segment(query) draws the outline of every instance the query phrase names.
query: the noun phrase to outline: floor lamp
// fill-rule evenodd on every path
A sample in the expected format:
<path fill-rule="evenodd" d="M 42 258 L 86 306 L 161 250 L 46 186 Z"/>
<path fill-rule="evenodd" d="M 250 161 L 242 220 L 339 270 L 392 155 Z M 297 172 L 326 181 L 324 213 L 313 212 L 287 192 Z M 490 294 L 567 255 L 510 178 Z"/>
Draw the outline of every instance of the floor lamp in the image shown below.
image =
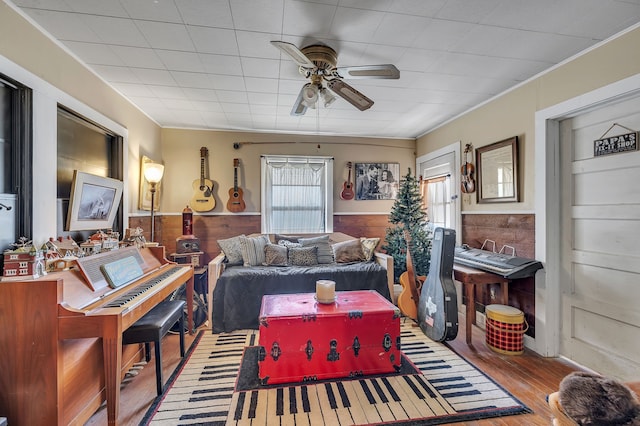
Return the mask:
<path fill-rule="evenodd" d="M 156 163 L 145 163 L 144 175 L 145 179 L 149 182 L 150 186 L 151 200 L 151 221 L 150 242 L 154 242 L 154 230 L 155 226 L 154 215 L 155 206 L 154 204 L 155 200 L 156 186 L 162 178 L 164 171 L 164 165 Z"/>

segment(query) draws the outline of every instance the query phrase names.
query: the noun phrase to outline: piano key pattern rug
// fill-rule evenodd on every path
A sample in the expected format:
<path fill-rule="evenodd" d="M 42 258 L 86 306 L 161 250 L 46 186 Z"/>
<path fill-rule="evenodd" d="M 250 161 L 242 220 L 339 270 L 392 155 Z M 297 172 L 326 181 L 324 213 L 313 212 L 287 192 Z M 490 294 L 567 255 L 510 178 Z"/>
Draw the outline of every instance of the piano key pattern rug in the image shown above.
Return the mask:
<path fill-rule="evenodd" d="M 258 344 L 258 330 L 247 330 L 218 334 L 202 333 L 186 361 L 169 381 L 168 391 L 150 408 L 141 424 L 146 425 L 247 425 L 251 424 L 312 425 L 340 425 L 384 423 L 413 425 L 433 425 L 511 415 L 530 413 L 529 409 L 489 378 L 444 345 L 430 340 L 416 327 L 407 322 L 402 324 L 401 333 L 402 350 L 408 360 L 399 373 L 395 374 L 301 384 L 260 387 L 255 376 L 257 368 L 242 368 L 244 356 L 255 356 L 255 350 L 244 350 Z M 244 365 L 254 364 L 245 359 Z M 236 390 L 239 382 L 243 390 Z"/>

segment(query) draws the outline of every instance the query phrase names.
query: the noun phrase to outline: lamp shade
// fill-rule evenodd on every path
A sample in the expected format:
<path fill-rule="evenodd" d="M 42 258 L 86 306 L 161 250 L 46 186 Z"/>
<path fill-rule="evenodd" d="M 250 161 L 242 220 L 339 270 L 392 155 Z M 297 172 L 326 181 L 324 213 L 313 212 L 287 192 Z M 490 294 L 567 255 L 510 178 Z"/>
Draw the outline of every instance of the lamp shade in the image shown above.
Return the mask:
<path fill-rule="evenodd" d="M 146 180 L 151 183 L 158 183 L 162 179 L 164 171 L 164 165 L 156 163 L 145 163 L 144 175 Z"/>

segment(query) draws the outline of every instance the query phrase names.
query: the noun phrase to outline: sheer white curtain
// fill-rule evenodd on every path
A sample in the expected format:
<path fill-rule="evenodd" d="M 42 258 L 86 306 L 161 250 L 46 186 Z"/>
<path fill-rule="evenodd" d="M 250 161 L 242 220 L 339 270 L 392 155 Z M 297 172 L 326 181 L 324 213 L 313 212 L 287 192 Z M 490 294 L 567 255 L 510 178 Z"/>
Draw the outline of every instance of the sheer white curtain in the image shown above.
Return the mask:
<path fill-rule="evenodd" d="M 332 232 L 333 218 L 332 192 L 333 184 L 333 159 L 329 157 L 284 156 L 263 156 L 261 161 L 262 173 L 262 233 L 311 233 Z"/>

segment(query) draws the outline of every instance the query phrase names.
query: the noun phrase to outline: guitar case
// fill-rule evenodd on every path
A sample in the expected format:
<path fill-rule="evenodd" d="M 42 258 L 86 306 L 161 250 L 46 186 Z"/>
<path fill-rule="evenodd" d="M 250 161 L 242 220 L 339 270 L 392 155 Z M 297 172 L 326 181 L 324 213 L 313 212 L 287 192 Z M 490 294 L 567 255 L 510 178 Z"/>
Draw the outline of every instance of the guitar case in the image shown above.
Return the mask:
<path fill-rule="evenodd" d="M 455 246 L 455 229 L 437 228 L 434 231 L 429 272 L 426 282 L 422 286 L 418 309 L 418 324 L 427 337 L 435 341 L 441 342 L 455 339 L 458 331 L 458 320 L 457 297 L 453 277 L 453 269 Z"/>

